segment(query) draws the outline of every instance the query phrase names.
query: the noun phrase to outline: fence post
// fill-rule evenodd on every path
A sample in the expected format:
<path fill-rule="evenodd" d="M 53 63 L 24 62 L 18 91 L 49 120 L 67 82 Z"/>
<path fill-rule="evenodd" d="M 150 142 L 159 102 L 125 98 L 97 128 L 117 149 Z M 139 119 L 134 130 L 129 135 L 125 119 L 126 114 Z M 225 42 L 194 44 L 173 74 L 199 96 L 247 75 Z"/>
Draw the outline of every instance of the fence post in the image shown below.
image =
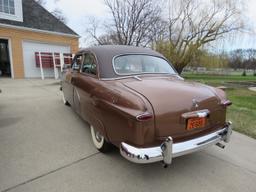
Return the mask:
<path fill-rule="evenodd" d="M 46 79 L 44 77 L 44 73 L 42 63 L 41 52 L 37 53 L 39 54 L 39 62 L 40 66 L 41 76 L 42 80 Z"/>
<path fill-rule="evenodd" d="M 60 53 L 60 62 L 61 68 L 61 72 L 63 72 L 64 62 L 64 57 L 63 53 Z"/>
<path fill-rule="evenodd" d="M 54 73 L 56 81 L 58 78 L 59 80 L 59 74 L 58 70 L 56 66 L 55 53 L 52 53 L 53 62 L 54 68 Z"/>

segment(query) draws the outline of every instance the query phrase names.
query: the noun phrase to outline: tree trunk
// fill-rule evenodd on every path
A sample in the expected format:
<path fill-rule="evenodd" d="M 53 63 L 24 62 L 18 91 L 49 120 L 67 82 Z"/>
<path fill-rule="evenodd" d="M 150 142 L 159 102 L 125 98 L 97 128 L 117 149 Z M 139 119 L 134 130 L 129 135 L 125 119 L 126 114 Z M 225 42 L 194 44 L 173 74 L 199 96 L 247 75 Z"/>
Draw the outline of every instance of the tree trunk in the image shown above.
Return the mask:
<path fill-rule="evenodd" d="M 177 65 L 179 66 L 175 65 L 174 67 L 178 73 L 180 75 L 182 72 L 184 68 L 183 65 Z"/>

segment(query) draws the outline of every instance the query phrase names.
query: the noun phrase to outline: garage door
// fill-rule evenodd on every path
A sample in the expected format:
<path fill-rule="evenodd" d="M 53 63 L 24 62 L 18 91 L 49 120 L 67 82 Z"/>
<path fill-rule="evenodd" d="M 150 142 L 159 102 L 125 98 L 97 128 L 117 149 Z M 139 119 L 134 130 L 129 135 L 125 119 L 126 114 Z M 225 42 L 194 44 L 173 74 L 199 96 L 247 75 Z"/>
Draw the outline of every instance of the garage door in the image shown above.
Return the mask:
<path fill-rule="evenodd" d="M 48 44 L 35 42 L 27 41 L 23 41 L 23 53 L 24 65 L 25 77 L 28 78 L 36 78 L 41 77 L 41 75 L 40 68 L 36 67 L 35 54 L 35 52 L 46 52 L 65 53 L 70 53 L 70 46 L 59 45 L 53 44 Z M 44 76 L 47 77 L 54 77 L 54 70 L 52 69 L 46 69 L 48 68 L 44 69 Z"/>

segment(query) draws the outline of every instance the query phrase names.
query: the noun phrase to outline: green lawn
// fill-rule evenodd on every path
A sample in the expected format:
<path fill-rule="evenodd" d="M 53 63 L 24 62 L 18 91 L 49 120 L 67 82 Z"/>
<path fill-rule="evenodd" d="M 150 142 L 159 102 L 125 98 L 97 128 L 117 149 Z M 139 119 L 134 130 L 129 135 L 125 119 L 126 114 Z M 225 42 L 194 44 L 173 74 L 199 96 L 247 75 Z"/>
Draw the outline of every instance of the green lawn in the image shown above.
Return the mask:
<path fill-rule="evenodd" d="M 233 122 L 233 126 L 234 130 L 247 135 L 256 139 L 256 92 L 248 90 L 248 86 L 256 86 L 256 76 L 248 76 L 244 77 L 236 75 L 225 76 L 205 75 L 186 74 L 182 76 L 188 80 L 195 81 L 199 81 L 199 82 L 214 86 L 224 86 L 228 88 L 226 91 L 228 97 L 234 104 L 228 109 L 228 113 L 227 118 Z"/>
<path fill-rule="evenodd" d="M 203 83 L 209 84 L 215 86 L 213 85 L 219 86 L 229 84 L 233 84 L 231 83 L 237 84 L 250 83 L 254 83 L 256 87 L 256 76 L 250 75 L 252 76 L 246 76 L 244 77 L 240 75 L 225 75 L 227 76 L 220 75 L 197 74 L 184 74 L 186 75 L 182 75 L 185 79 L 199 81 Z"/>

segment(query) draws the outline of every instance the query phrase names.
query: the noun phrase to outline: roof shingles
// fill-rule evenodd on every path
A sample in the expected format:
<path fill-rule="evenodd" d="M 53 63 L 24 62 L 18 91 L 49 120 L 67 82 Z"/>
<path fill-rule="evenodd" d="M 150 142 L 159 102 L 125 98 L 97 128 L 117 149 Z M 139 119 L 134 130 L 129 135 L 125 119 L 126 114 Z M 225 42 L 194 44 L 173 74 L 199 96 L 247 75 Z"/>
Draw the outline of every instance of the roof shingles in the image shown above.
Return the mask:
<path fill-rule="evenodd" d="M 5 24 L 29 28 L 42 30 L 61 33 L 69 34 L 78 36 L 79 35 L 59 20 L 40 5 L 33 0 L 24 0 L 22 1 L 23 11 L 23 22 L 14 21 L 5 19 L 0 19 L 0 23 Z"/>

